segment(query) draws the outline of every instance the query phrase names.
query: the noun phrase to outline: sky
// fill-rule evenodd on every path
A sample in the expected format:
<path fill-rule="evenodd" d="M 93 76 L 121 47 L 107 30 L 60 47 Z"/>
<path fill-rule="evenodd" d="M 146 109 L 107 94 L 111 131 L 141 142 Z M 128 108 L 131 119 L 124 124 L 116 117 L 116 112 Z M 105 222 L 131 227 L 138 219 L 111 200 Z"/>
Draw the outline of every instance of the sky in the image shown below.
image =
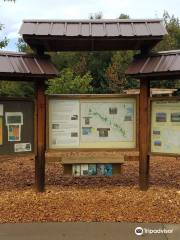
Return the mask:
<path fill-rule="evenodd" d="M 98 12 L 102 12 L 103 18 L 108 19 L 113 19 L 118 18 L 121 13 L 128 14 L 131 18 L 135 19 L 158 18 L 162 18 L 163 13 L 166 9 L 170 15 L 174 14 L 176 17 L 180 18 L 180 0 L 113 0 L 16 0 L 16 3 L 10 2 L 5 2 L 2 0 L 0 0 L 0 21 L 4 26 L 3 32 L 0 32 L 0 40 L 5 36 L 9 39 L 9 44 L 4 50 L 14 51 L 17 50 L 16 44 L 19 36 L 18 34 L 21 24 L 24 19 L 88 19 L 90 15 Z"/>

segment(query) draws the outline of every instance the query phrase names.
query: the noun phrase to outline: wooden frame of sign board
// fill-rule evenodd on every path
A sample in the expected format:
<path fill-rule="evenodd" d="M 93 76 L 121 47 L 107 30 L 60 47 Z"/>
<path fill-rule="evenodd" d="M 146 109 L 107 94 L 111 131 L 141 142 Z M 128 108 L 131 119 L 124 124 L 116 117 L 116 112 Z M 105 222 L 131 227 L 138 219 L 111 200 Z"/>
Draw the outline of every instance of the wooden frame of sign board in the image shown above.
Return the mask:
<path fill-rule="evenodd" d="M 171 102 L 176 101 L 180 101 L 180 97 L 178 96 L 172 96 L 170 97 L 151 97 L 150 100 L 150 115 L 149 119 L 151 119 L 149 129 L 150 142 L 149 143 L 149 155 L 154 156 L 175 157 L 179 157 L 180 155 L 180 154 L 172 153 L 155 152 L 152 152 L 151 145 L 152 135 L 151 137 L 152 123 L 152 118 L 151 120 L 152 114 L 152 102 L 159 101 L 163 101 L 161 102 L 166 101 Z"/>
<path fill-rule="evenodd" d="M 33 151 L 29 152 L 15 153 L 10 153 L 6 154 L 6 153 L 1 155 L 0 158 L 6 158 L 14 156 L 16 157 L 29 156 L 34 156 L 36 153 L 37 149 L 36 136 L 37 138 L 36 123 L 36 117 L 37 113 L 36 106 L 36 100 L 33 98 L 27 97 L 29 98 L 13 97 L 0 97 L 0 102 L 8 102 L 12 101 L 25 102 L 29 102 L 33 103 L 34 111 L 33 117 L 34 117 L 33 123 L 34 127 L 34 129 L 33 136 L 34 134 L 33 141 Z M 3 127 L 5 126 L 5 122 L 3 120 Z M 4 146 L 2 145 L 4 144 L 0 145 L 0 146 Z"/>
<path fill-rule="evenodd" d="M 90 151 L 121 151 L 119 152 L 126 151 L 138 151 L 139 149 L 139 96 L 137 95 L 131 95 L 113 94 L 63 94 L 59 95 L 52 95 L 47 96 L 46 107 L 46 111 L 48 115 L 47 118 L 46 132 L 46 136 L 47 142 L 46 140 L 47 148 L 47 152 L 59 152 L 66 151 L 64 152 L 75 151 L 81 152 Z M 51 99 L 56 100 L 80 100 L 84 99 L 87 100 L 104 99 L 121 99 L 126 98 L 131 99 L 135 99 L 136 105 L 136 121 L 135 125 L 136 129 L 135 131 L 136 137 L 135 135 L 136 146 L 133 148 L 84 148 L 77 147 L 71 148 L 73 147 L 67 148 L 50 148 L 49 139 L 50 130 L 49 121 L 49 102 Z"/>

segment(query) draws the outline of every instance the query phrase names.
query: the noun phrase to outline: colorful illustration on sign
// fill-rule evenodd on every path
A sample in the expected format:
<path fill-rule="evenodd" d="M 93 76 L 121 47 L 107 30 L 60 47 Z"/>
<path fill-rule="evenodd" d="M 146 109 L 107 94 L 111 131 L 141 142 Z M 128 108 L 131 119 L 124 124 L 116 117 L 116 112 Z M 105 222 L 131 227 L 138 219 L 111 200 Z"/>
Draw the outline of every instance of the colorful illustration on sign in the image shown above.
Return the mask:
<path fill-rule="evenodd" d="M 96 175 L 97 171 L 96 170 L 96 164 L 89 164 L 88 167 L 88 174 L 91 176 Z"/>
<path fill-rule="evenodd" d="M 3 143 L 3 120 L 1 116 L 0 118 L 0 145 L 4 144 Z"/>
<path fill-rule="evenodd" d="M 87 135 L 91 134 L 92 128 L 93 127 L 82 127 L 82 135 Z"/>
<path fill-rule="evenodd" d="M 8 125 L 8 141 L 21 141 L 20 134 L 21 136 L 21 129 L 20 125 Z"/>
<path fill-rule="evenodd" d="M 104 164 L 97 164 L 97 175 L 101 176 L 104 175 L 104 171 L 105 167 Z"/>
<path fill-rule="evenodd" d="M 73 169 L 73 176 L 80 176 L 81 174 L 81 166 L 78 164 L 74 164 L 73 167 L 72 171 Z"/>
<path fill-rule="evenodd" d="M 6 123 L 8 130 L 8 141 L 21 141 L 21 125 L 23 125 L 23 113 L 21 112 L 6 112 L 5 115 Z"/>
<path fill-rule="evenodd" d="M 104 173 L 106 176 L 112 176 L 112 164 L 105 164 Z"/>
<path fill-rule="evenodd" d="M 88 174 L 88 164 L 81 164 L 81 176 L 87 176 Z"/>

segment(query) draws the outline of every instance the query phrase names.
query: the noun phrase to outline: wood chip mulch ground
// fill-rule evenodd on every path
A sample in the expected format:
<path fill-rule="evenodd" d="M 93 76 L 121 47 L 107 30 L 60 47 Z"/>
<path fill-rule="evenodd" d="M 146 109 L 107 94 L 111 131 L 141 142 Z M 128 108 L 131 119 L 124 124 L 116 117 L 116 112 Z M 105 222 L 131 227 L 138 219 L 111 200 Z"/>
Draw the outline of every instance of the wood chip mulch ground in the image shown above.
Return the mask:
<path fill-rule="evenodd" d="M 0 162 L 0 223 L 30 222 L 63 221 L 118 221 L 143 222 L 180 223 L 180 160 L 164 158 L 152 158 L 150 164 L 150 187 L 148 191 L 144 192 L 140 191 L 138 187 L 138 161 L 129 161 L 125 163 L 122 169 L 122 173 L 120 177 L 111 177 L 103 178 L 97 177 L 71 178 L 63 177 L 61 164 L 57 162 L 47 163 L 46 172 L 46 192 L 37 194 L 34 190 L 34 159 L 20 158 Z"/>

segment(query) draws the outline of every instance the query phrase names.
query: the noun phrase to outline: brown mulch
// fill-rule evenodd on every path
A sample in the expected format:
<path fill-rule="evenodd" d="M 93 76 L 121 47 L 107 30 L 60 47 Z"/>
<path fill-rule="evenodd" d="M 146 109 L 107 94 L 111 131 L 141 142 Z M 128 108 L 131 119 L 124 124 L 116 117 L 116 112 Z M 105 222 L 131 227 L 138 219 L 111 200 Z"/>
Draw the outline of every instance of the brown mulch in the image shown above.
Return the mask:
<path fill-rule="evenodd" d="M 87 177 L 71 178 L 62 176 L 62 168 L 59 162 L 51 162 L 47 163 L 46 172 L 46 193 L 36 193 L 34 190 L 34 160 L 27 158 L 18 158 L 0 162 L 0 223 L 13 222 L 55 221 L 118 221 L 143 222 L 180 223 L 180 160 L 164 158 L 155 158 L 151 159 L 150 168 L 150 187 L 148 191 L 144 192 L 140 191 L 138 187 L 138 161 L 132 161 L 126 162 L 123 166 L 121 177 L 108 177 L 104 178 L 98 177 Z"/>

